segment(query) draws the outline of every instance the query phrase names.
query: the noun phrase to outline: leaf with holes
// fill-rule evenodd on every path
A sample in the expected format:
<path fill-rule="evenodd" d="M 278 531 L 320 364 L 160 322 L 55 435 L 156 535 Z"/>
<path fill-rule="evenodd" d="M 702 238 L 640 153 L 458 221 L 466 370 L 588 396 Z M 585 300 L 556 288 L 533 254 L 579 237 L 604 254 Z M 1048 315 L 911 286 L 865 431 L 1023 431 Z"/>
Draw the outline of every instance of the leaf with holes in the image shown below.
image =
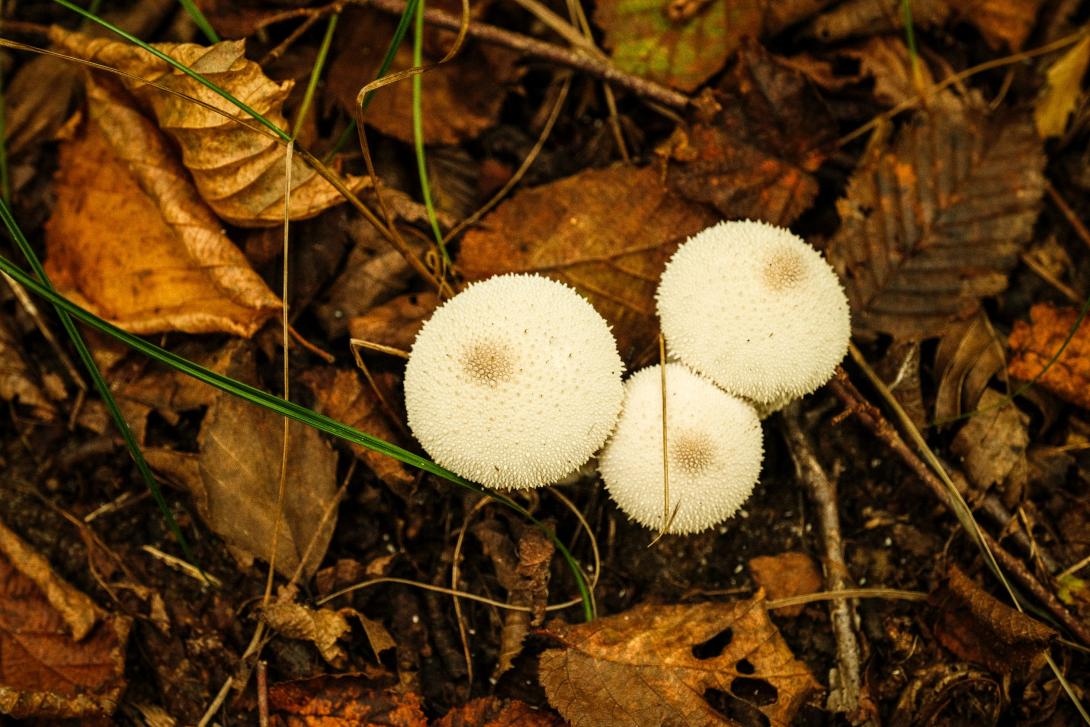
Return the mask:
<path fill-rule="evenodd" d="M 1039 210 L 1044 182 L 1044 156 L 1031 121 L 1024 117 L 993 121 L 946 113 L 919 117 L 902 130 L 892 147 L 878 151 L 853 174 L 845 197 L 837 203 L 843 224 L 826 251 L 848 290 L 856 333 L 889 333 L 900 339 L 921 339 L 941 334 L 950 320 L 974 314 L 982 298 L 999 293 L 1007 287 L 1007 273 L 1017 264 L 1020 249 L 1030 236 Z"/>
<path fill-rule="evenodd" d="M 657 354 L 657 328 L 654 295 L 665 262 L 683 240 L 717 220 L 709 210 L 671 194 L 661 182 L 658 170 L 616 166 L 602 170 L 590 170 L 546 185 L 517 193 L 465 236 L 458 263 L 467 279 L 475 280 L 506 272 L 535 272 L 553 277 L 578 289 L 613 326 L 622 357 L 631 365 L 647 360 L 653 351 Z"/>
<path fill-rule="evenodd" d="M 685 605 L 642 605 L 621 614 L 578 625 L 551 623 L 544 633 L 560 642 L 563 648 L 547 650 L 540 655 L 540 679 L 551 704 L 576 727 L 607 727 L 637 724 L 674 725 L 731 725 L 759 720 L 774 725 L 788 725 L 809 696 L 818 686 L 805 664 L 795 659 L 765 611 L 763 595 L 747 601 Z"/>

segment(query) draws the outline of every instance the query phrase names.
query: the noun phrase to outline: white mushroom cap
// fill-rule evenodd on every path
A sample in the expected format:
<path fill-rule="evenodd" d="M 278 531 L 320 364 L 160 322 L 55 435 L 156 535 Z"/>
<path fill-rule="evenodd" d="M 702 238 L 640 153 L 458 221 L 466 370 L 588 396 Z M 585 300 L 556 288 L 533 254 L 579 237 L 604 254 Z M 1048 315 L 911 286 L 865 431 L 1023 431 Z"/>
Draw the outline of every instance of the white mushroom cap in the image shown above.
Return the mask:
<path fill-rule="evenodd" d="M 851 332 L 848 301 L 834 270 L 816 250 L 786 229 L 755 221 L 729 221 L 707 228 L 685 242 L 668 262 L 656 294 L 662 329 L 672 354 L 731 393 L 761 403 L 797 398 L 817 389 L 828 380 L 846 353 Z"/>
<path fill-rule="evenodd" d="M 502 275 L 471 285 L 437 309 L 416 337 L 405 373 L 404 388 L 409 427 L 426 451 L 439 464 L 472 481 L 496 488 L 530 488 L 550 483 L 580 467 L 600 448 L 615 424 L 623 400 L 622 363 L 608 325 L 585 298 L 564 284 L 536 275 Z"/>
<path fill-rule="evenodd" d="M 728 394 L 683 365 L 671 363 L 666 366 L 670 515 L 677 508 L 668 533 L 696 533 L 731 517 L 752 492 L 760 472 L 763 453 L 761 425 L 751 404 Z M 599 469 L 608 492 L 622 510 L 641 525 L 656 529 L 661 528 L 664 502 L 661 369 L 657 364 L 634 373 L 626 383 L 624 406 L 615 431 L 599 457 Z"/>

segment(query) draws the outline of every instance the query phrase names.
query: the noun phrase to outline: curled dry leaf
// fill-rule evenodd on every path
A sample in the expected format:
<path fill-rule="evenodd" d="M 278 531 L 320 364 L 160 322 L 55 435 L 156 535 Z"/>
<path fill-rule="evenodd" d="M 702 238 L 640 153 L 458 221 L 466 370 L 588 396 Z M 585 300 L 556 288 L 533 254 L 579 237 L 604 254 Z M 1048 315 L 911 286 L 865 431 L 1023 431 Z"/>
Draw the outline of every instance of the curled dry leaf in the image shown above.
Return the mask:
<path fill-rule="evenodd" d="M 238 226 L 257 227 L 282 224 L 284 203 L 285 151 L 280 141 L 241 110 L 205 86 L 138 47 L 126 42 L 93 38 L 52 25 L 49 39 L 69 51 L 165 87 L 177 93 L 168 93 L 142 82 L 126 80 L 128 89 L 151 107 L 161 129 L 171 136 L 181 148 L 183 163 L 192 175 L 201 196 L 220 218 Z M 245 58 L 245 41 L 226 41 L 207 47 L 192 44 L 161 43 L 153 47 L 197 72 L 242 101 L 281 129 L 289 128 L 282 109 L 293 82 L 276 83 L 265 76 L 259 65 Z M 339 192 L 297 156 L 292 159 L 291 219 L 311 217 L 344 200 Z M 199 99 L 222 113 L 191 102 L 185 96 Z M 349 179 L 349 186 L 359 188 L 364 180 Z M 247 120 L 247 125 L 239 124 L 236 119 Z"/>
<path fill-rule="evenodd" d="M 454 708 L 441 718 L 433 723 L 431 727 L 562 727 L 566 723 L 552 712 L 533 708 L 523 702 L 516 700 L 505 700 L 495 697 L 485 697 L 472 700 L 462 706 Z"/>
<path fill-rule="evenodd" d="M 1046 74 L 1046 84 L 1036 102 L 1034 116 L 1038 132 L 1042 138 L 1061 135 L 1066 128 L 1069 116 L 1076 108 L 1082 95 L 1082 81 L 1090 61 L 1090 34 L 1069 49 L 1050 66 Z"/>
<path fill-rule="evenodd" d="M 544 633 L 560 642 L 563 648 L 547 650 L 540 655 L 540 678 L 550 703 L 576 727 L 607 727 L 638 724 L 671 725 L 736 725 L 707 698 L 777 727 L 788 725 L 818 685 L 804 663 L 795 659 L 765 611 L 763 595 L 748 601 L 686 605 L 642 605 L 621 614 L 578 625 L 551 623 Z"/>
<path fill-rule="evenodd" d="M 944 333 L 936 352 L 934 369 L 938 378 L 938 388 L 935 401 L 935 418 L 940 423 L 958 416 L 964 411 L 976 409 L 979 400 L 993 376 L 1005 368 L 1005 342 L 995 333 L 985 312 L 979 311 L 976 316 L 966 321 L 953 324 Z"/>
<path fill-rule="evenodd" d="M 101 613 L 88 597 L 58 577 L 42 557 L 0 524 L 0 694 L 0 712 L 15 718 L 45 717 L 84 718 L 107 716 L 113 713 L 124 690 L 125 651 L 131 620 L 126 617 Z"/>
<path fill-rule="evenodd" d="M 325 676 L 272 685 L 269 689 L 269 704 L 274 713 L 274 723 L 283 727 L 357 727 L 361 725 L 382 725 L 386 727 L 426 727 L 428 721 L 423 713 L 421 697 L 412 692 L 403 692 L 397 689 L 371 686 L 367 680 L 348 675 L 344 676 Z"/>
<path fill-rule="evenodd" d="M 660 152 L 668 156 L 667 179 L 670 188 L 689 200 L 712 204 L 727 219 L 757 218 L 783 226 L 791 224 L 812 202 L 819 188 L 813 175 L 825 157 L 820 147 L 831 139 L 835 127 L 830 115 L 823 113 L 823 102 L 802 74 L 754 44 L 746 44 L 738 62 L 723 83 L 724 95 L 705 90 L 696 102 L 697 118 L 687 129 L 679 128 Z"/>
<path fill-rule="evenodd" d="M 1079 315 L 1073 308 L 1059 308 L 1047 303 L 1033 305 L 1030 312 L 1031 323 L 1016 322 L 1008 340 L 1013 356 L 1008 368 L 1009 375 L 1025 381 L 1032 380 L 1040 374 L 1045 365 L 1061 348 Z M 1059 358 L 1038 381 L 1040 385 L 1069 402 L 1090 410 L 1090 320 L 1084 320 Z"/>
<path fill-rule="evenodd" d="M 250 337 L 281 306 L 279 301 L 223 232 L 221 224 L 199 198 L 153 125 L 107 86 L 90 83 L 88 90 L 91 121 L 81 136 L 62 145 L 56 183 L 57 202 L 46 228 L 47 255 L 46 268 L 58 289 L 101 316 L 137 334 L 179 331 L 194 333 L 223 332 Z"/>
<path fill-rule="evenodd" d="M 57 412 L 22 353 L 18 342 L 8 323 L 7 318 L 0 314 L 0 399 L 10 402 L 15 401 L 29 408 L 37 419 L 49 421 L 56 417 Z"/>
<path fill-rule="evenodd" d="M 438 296 L 432 292 L 421 292 L 402 295 L 371 309 L 362 315 L 354 318 L 349 323 L 349 331 L 353 338 L 406 350 L 410 349 L 422 325 L 431 315 L 439 304 Z"/>
<path fill-rule="evenodd" d="M 1029 665 L 1043 656 L 1043 652 L 1056 637 L 1056 632 L 1051 628 L 995 599 L 955 566 L 949 569 L 947 584 L 930 598 L 940 613 L 936 633 L 941 643 L 962 659 L 983 664 L 997 673 L 1006 674 Z"/>
<path fill-rule="evenodd" d="M 300 381 L 311 390 L 315 398 L 315 407 L 319 412 L 386 441 L 396 441 L 398 437 L 390 425 L 374 392 L 358 372 L 321 367 L 307 371 L 300 377 Z M 409 487 L 415 480 L 414 471 L 402 463 L 386 455 L 353 443 L 351 448 L 358 459 L 365 463 L 384 482 L 394 487 Z"/>
<path fill-rule="evenodd" d="M 949 320 L 974 314 L 982 298 L 1001 292 L 1007 285 L 1007 273 L 1017 264 L 1019 251 L 1030 235 L 1039 210 L 1044 183 L 1042 146 L 1027 118 L 1018 117 L 991 121 L 969 115 L 939 114 L 921 116 L 902 130 L 892 146 L 877 153 L 852 175 L 845 197 L 837 203 L 843 225 L 825 251 L 845 284 L 853 312 L 853 327 L 857 333 L 887 332 L 900 339 L 922 339 L 942 333 Z"/>
<path fill-rule="evenodd" d="M 963 459 L 968 477 L 981 495 L 993 486 L 1002 485 L 1005 500 L 1019 499 L 1023 492 L 1028 473 L 1027 450 L 1029 445 L 1028 418 L 1013 402 L 1005 402 L 1003 396 L 993 389 L 986 387 L 978 405 L 981 410 L 959 430 L 951 445 L 952 451 Z"/>
<path fill-rule="evenodd" d="M 353 608 L 332 609 L 328 608 L 314 609 L 294 601 L 294 593 L 285 593 L 262 611 L 262 618 L 274 631 L 288 638 L 304 640 L 312 642 L 326 662 L 337 668 L 344 668 L 348 653 L 336 642 L 351 634 L 348 617 L 356 617 L 363 627 L 376 657 L 382 651 L 396 646 L 395 642 L 381 623 L 367 618 Z"/>
<path fill-rule="evenodd" d="M 464 238 L 458 263 L 467 279 L 474 280 L 505 272 L 536 272 L 560 280 L 578 289 L 612 325 L 622 357 L 631 365 L 650 359 L 652 352 L 658 353 L 654 293 L 666 261 L 684 239 L 713 223 L 718 217 L 701 206 L 678 198 L 663 185 L 656 169 L 616 166 L 601 170 L 590 170 L 540 187 L 522 190 L 500 206 Z"/>

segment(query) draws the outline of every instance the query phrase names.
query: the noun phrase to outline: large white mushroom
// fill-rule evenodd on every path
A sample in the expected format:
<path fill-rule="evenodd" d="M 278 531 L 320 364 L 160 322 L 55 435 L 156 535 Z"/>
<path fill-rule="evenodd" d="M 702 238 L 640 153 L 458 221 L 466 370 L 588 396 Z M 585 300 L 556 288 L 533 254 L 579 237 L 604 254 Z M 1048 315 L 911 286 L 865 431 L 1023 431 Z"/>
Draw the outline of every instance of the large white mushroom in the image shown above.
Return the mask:
<path fill-rule="evenodd" d="M 685 242 L 671 258 L 661 278 L 657 296 L 661 326 L 671 354 L 728 391 L 769 409 L 811 392 L 827 382 L 847 351 L 850 334 L 849 304 L 834 270 L 814 248 L 786 229 L 755 221 L 730 221 L 707 228 Z"/>
<path fill-rule="evenodd" d="M 666 366 L 669 469 L 670 533 L 696 533 L 730 518 L 750 495 L 759 476 L 763 454 L 761 425 L 751 404 L 734 397 L 682 365 L 673 363 Z M 624 406 L 615 431 L 599 457 L 599 469 L 608 492 L 622 510 L 641 525 L 658 530 L 663 522 L 664 486 L 661 369 L 658 365 L 641 369 L 626 382 Z"/>
<path fill-rule="evenodd" d="M 438 463 L 475 482 L 498 488 L 528 488 L 548 484 L 580 467 L 601 447 L 616 422 L 623 398 L 622 363 L 608 325 L 585 298 L 566 285 L 537 275 L 501 275 L 472 285 L 442 305 L 425 324 L 415 340 L 405 373 L 404 388 L 409 427 L 426 451 Z"/>

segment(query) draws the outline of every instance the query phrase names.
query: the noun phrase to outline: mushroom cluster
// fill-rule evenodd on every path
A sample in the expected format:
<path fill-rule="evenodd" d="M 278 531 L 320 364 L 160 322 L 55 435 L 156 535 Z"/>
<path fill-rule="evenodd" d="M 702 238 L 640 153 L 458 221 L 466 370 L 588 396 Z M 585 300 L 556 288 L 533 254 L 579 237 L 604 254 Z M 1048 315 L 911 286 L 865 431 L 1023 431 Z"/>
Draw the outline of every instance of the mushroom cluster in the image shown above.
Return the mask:
<path fill-rule="evenodd" d="M 600 449 L 598 468 L 607 490 L 623 511 L 640 524 L 674 533 L 698 533 L 732 516 L 750 495 L 759 476 L 763 454 L 760 417 L 825 384 L 847 351 L 850 329 L 848 302 L 834 270 L 815 249 L 787 230 L 761 222 L 732 220 L 707 228 L 682 244 L 665 267 L 656 296 L 663 334 L 673 363 L 645 368 L 621 382 L 622 363 L 608 325 L 585 299 L 564 284 L 536 275 L 501 275 L 470 286 L 438 308 L 416 337 L 405 373 L 405 399 L 410 429 L 434 461 L 471 480 L 497 488 L 530 488 L 554 482 L 576 471 Z"/>
<path fill-rule="evenodd" d="M 816 250 L 786 229 L 756 221 L 728 221 L 707 228 L 682 244 L 665 267 L 656 295 L 662 331 L 673 362 L 666 369 L 666 397 L 662 397 L 660 366 L 639 370 L 627 381 L 624 407 L 617 428 L 598 459 L 604 485 L 621 509 L 637 522 L 673 533 L 695 533 L 730 517 L 751 493 L 758 478 L 762 456 L 760 418 L 826 383 L 847 351 L 850 327 L 848 300 L 833 269 Z M 669 482 L 669 510 L 664 512 L 664 480 Z M 664 464 L 663 411 L 665 407 L 666 448 Z"/>

